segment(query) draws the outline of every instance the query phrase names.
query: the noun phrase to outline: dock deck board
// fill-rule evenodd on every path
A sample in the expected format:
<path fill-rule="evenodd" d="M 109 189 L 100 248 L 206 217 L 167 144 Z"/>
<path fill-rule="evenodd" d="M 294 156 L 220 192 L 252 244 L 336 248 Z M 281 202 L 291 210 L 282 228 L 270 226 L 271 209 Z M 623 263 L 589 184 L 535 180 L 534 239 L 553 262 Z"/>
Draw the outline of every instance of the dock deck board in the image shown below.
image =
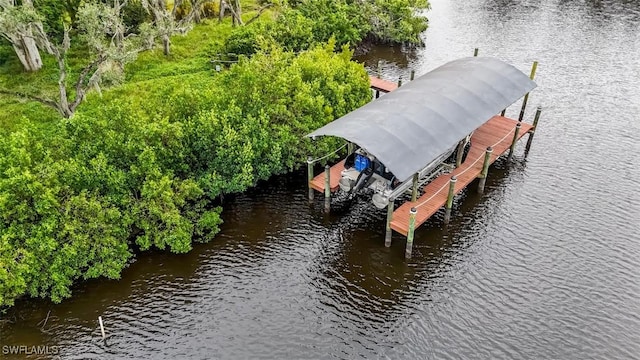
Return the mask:
<path fill-rule="evenodd" d="M 398 88 L 398 87 L 397 83 L 392 82 L 385 80 L 372 76 L 369 77 L 370 81 L 370 87 L 374 90 L 376 90 L 387 93 L 392 91 Z"/>
<path fill-rule="evenodd" d="M 345 159 L 336 164 L 331 167 L 330 172 L 330 184 L 331 192 L 337 191 L 339 187 L 339 181 L 341 177 L 341 173 L 344 168 Z M 313 180 L 309 183 L 314 190 L 324 193 L 324 188 L 325 174 L 323 170 L 319 175 L 315 176 Z"/>
<path fill-rule="evenodd" d="M 417 207 L 415 229 L 424 223 L 440 209 L 446 202 L 451 175 L 456 175 L 457 179 L 454 190 L 457 195 L 481 174 L 485 151 L 488 146 L 494 146 L 490 161 L 491 165 L 510 148 L 513 138 L 513 130 L 519 121 L 500 116 L 495 116 L 475 131 L 472 137 L 472 145 L 464 163 L 449 174 L 444 174 L 431 181 L 423 190 L 423 195 L 414 202 L 406 202 L 394 211 L 390 226 L 393 230 L 406 236 L 409 228 L 409 212 L 412 207 Z M 522 123 L 518 138 L 518 140 L 530 131 L 533 125 Z"/>

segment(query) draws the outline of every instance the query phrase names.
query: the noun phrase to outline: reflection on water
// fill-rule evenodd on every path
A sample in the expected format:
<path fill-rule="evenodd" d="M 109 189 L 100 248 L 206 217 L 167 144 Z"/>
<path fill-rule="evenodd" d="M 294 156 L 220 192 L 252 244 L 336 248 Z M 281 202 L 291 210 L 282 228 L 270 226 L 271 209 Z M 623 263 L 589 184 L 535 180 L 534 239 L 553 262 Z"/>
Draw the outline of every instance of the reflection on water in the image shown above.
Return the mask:
<path fill-rule="evenodd" d="M 360 58 L 373 74 L 380 59 L 383 78 L 408 80 L 411 69 L 419 75 L 455 58 L 471 55 L 477 46 L 481 54 L 499 57 L 527 72 L 533 60 L 539 60 L 538 89 L 531 95 L 526 120 L 530 121 L 535 106 L 544 105 L 541 125 L 528 159 L 523 159 L 521 146 L 513 163 L 501 160 L 491 170 L 484 196 L 470 189 L 457 200 L 452 223 L 444 229 L 440 212 L 416 233 L 413 259 L 404 261 L 404 239 L 395 234 L 391 249 L 384 248 L 384 213 L 359 200 L 327 217 L 321 211 L 320 199 L 314 208 L 307 205 L 304 173 L 275 178 L 226 204 L 222 232 L 212 243 L 197 245 L 189 255 L 144 254 L 116 281 L 97 280 L 78 285 L 72 298 L 58 305 L 36 300 L 21 301 L 0 323 L 1 345 L 60 345 L 64 358 L 314 358 L 601 358 L 636 358 L 640 352 L 640 248 L 639 141 L 640 87 L 640 3 L 636 1 L 507 1 L 471 0 L 463 2 L 432 0 L 429 31 L 424 35 L 426 47 L 408 55 L 396 49 L 379 48 Z M 103 315 L 108 336 L 107 344 L 102 343 L 96 319 Z M 517 104 L 506 112 L 513 117 L 520 111 Z"/>

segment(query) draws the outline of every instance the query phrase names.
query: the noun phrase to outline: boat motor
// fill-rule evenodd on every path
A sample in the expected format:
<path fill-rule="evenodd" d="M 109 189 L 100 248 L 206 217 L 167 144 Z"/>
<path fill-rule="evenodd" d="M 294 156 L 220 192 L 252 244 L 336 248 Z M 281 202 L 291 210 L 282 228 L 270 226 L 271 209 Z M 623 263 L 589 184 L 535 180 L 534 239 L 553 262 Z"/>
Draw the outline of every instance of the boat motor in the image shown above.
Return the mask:
<path fill-rule="evenodd" d="M 383 209 L 388 206 L 389 202 L 389 198 L 386 195 L 378 193 L 374 193 L 372 197 L 372 203 L 379 209 Z"/>
<path fill-rule="evenodd" d="M 351 190 L 352 192 L 356 192 L 363 188 L 366 184 L 373 174 L 373 170 L 371 167 L 367 167 L 361 171 L 354 185 Z"/>

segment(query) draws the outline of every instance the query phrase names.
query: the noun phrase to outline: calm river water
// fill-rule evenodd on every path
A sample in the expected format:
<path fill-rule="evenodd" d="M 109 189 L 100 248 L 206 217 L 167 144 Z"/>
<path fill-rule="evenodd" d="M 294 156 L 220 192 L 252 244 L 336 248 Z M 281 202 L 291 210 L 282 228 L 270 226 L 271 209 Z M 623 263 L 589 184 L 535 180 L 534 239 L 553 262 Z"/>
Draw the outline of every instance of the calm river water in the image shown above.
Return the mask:
<path fill-rule="evenodd" d="M 363 60 L 370 66 L 382 59 L 384 76 L 394 80 L 402 74 L 406 82 L 411 68 L 420 74 L 456 58 L 470 55 L 477 46 L 481 55 L 499 56 L 528 73 L 532 60 L 539 60 L 538 87 L 532 94 L 526 120 L 530 122 L 536 105 L 544 105 L 540 127 L 527 161 L 522 158 L 522 143 L 512 164 L 500 160 L 491 170 L 484 197 L 470 190 L 458 201 L 450 228 L 443 229 L 441 212 L 417 232 L 412 260 L 404 260 L 404 239 L 396 235 L 391 249 L 384 248 L 384 213 L 361 201 L 328 217 L 307 205 L 304 172 L 277 179 L 231 201 L 225 208 L 223 232 L 211 244 L 199 245 L 188 255 L 144 254 L 116 281 L 92 281 L 76 287 L 73 297 L 58 305 L 32 300 L 20 302 L 1 326 L 1 345 L 55 345 L 64 359 L 150 358 L 154 359 L 271 358 L 604 359 L 640 359 L 640 85 L 640 1 L 550 1 L 432 0 L 431 25 L 425 35 L 426 47 L 410 55 L 387 49 L 376 49 Z M 106 346 L 100 339 L 97 316 L 103 316 L 108 337 Z M 520 108 L 514 105 L 506 114 L 516 116 Z M 38 324 L 51 312 L 44 330 Z"/>

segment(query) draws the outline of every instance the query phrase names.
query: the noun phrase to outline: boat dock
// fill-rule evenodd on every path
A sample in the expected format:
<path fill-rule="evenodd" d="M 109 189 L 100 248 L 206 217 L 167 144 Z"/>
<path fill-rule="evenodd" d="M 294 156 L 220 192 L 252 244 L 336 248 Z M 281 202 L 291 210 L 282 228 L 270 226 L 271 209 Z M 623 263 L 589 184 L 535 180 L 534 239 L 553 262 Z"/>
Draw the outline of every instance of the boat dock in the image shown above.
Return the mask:
<path fill-rule="evenodd" d="M 315 134 L 336 136 L 336 132 L 345 134 L 344 139 L 352 138 L 349 128 L 355 126 L 369 131 L 368 137 L 358 137 L 356 145 L 348 140 L 345 145 L 332 153 L 317 159 L 308 158 L 308 178 L 309 200 L 313 201 L 316 191 L 324 194 L 325 213 L 330 211 L 332 193 L 340 189 L 339 185 L 346 158 L 332 166 L 326 165 L 320 174 L 314 174 L 314 164 L 336 154 L 347 147 L 346 154 L 353 154 L 355 145 L 367 148 L 368 152 L 379 151 L 386 156 L 385 167 L 397 166 L 393 173 L 405 179 L 413 171 L 413 183 L 410 177 L 396 188 L 387 199 L 383 198 L 381 203 L 387 203 L 385 246 L 390 246 L 394 231 L 406 237 L 406 256 L 410 258 L 415 230 L 426 222 L 444 206 L 444 224 L 450 221 L 454 198 L 477 179 L 478 192 L 483 193 L 490 166 L 501 156 L 507 154 L 511 158 L 519 140 L 528 135 L 524 156 L 528 154 L 541 112 L 541 107 L 537 108 L 532 124 L 523 121 L 530 90 L 536 86 L 533 82 L 537 66 L 534 61 L 529 78 L 505 63 L 485 58 L 477 62 L 494 65 L 503 70 L 505 74 L 494 70 L 483 73 L 477 72 L 470 78 L 476 92 L 488 91 L 492 94 L 493 104 L 488 106 L 485 98 L 479 100 L 467 88 L 468 84 L 455 78 L 442 82 L 450 73 L 472 71 L 470 67 L 455 68 L 453 72 L 448 70 L 433 76 L 427 74 L 418 79 L 425 81 L 412 86 L 422 86 L 431 98 L 440 99 L 441 103 L 426 108 L 422 99 L 414 97 L 415 91 L 405 91 L 400 78 L 397 83 L 370 76 L 370 86 L 377 98 L 383 93 L 394 93 L 389 95 L 396 101 L 404 100 L 411 107 L 409 113 L 415 115 L 417 109 L 431 113 L 432 127 L 424 128 L 416 127 L 410 118 L 404 115 L 405 108 L 389 108 L 379 105 L 364 115 L 346 115 L 309 135 L 313 139 Z M 455 163 L 442 168 L 431 177 L 420 172 L 420 167 L 397 154 L 416 155 L 415 150 L 404 145 L 410 141 L 416 141 L 415 131 L 430 139 L 429 146 L 437 146 L 437 131 L 430 133 L 424 129 L 443 129 L 435 120 L 444 115 L 439 104 L 451 104 L 455 111 L 450 115 L 462 124 L 466 121 L 481 123 L 471 134 L 471 145 L 463 162 L 464 142 L 459 142 L 455 153 L 457 157 Z M 505 105 L 497 89 L 485 86 L 491 81 L 501 82 L 510 86 L 515 81 L 518 85 L 518 90 L 510 90 L 509 101 L 514 101 L 522 97 L 522 106 L 517 120 L 505 117 Z M 377 149 L 376 141 L 386 141 L 374 132 L 387 133 L 391 127 L 382 128 L 379 124 L 397 116 L 399 130 L 391 133 L 395 138 L 397 147 Z M 478 105 L 492 108 L 478 117 L 467 109 Z M 436 88 L 447 87 L 448 92 L 435 92 L 426 86 L 432 84 Z M 373 130 L 365 126 L 372 116 L 376 119 L 372 123 Z M 469 58 L 458 61 L 470 62 Z M 410 80 L 415 77 L 412 70 Z M 483 81 L 477 77 L 486 76 Z M 462 101 L 466 96 L 470 101 Z M 411 168 L 403 169 L 404 164 Z M 404 97 L 395 96 L 402 93 Z M 370 104 L 387 104 L 374 102 Z M 396 209 L 396 202 L 400 203 Z"/>
<path fill-rule="evenodd" d="M 488 148 L 492 148 L 488 155 L 488 166 L 495 162 L 500 156 L 509 150 L 514 142 L 519 140 L 532 129 L 533 125 L 521 122 L 501 116 L 495 116 L 475 131 L 471 139 L 472 145 L 464 162 L 450 173 L 441 175 L 433 180 L 423 188 L 423 195 L 414 202 L 410 201 L 404 203 L 397 209 L 393 213 L 390 224 L 391 229 L 405 236 L 409 233 L 412 208 L 416 209 L 414 227 L 416 228 L 423 224 L 441 208 L 447 204 L 452 177 L 454 178 L 453 185 L 453 197 L 464 189 L 477 178 L 487 177 L 483 174 L 484 160 Z"/>

